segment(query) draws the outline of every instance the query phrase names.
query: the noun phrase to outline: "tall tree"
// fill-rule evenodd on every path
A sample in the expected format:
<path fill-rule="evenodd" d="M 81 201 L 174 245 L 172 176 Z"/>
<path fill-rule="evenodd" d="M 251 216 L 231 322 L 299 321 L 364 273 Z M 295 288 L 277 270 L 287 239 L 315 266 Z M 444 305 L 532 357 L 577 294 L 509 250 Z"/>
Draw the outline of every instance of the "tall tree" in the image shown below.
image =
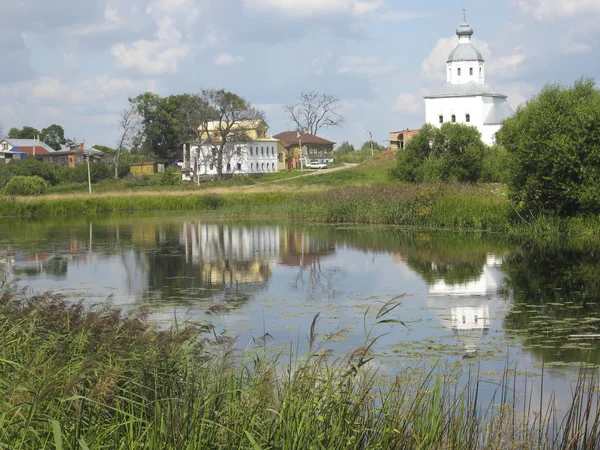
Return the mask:
<path fill-rule="evenodd" d="M 344 155 L 349 153 L 353 153 L 355 150 L 354 146 L 347 141 L 344 141 L 335 149 L 335 153 L 339 155 Z"/>
<path fill-rule="evenodd" d="M 509 194 L 520 213 L 534 216 L 547 215 L 571 216 L 583 213 L 600 213 L 600 106 L 600 91 L 593 80 L 580 79 L 571 86 L 564 87 L 557 84 L 548 85 L 539 94 L 518 110 L 515 116 L 506 120 L 497 134 L 497 140 L 508 152 L 512 161 L 508 185 Z"/>
<path fill-rule="evenodd" d="M 66 142 L 64 134 L 64 130 L 62 126 L 53 124 L 43 129 L 40 134 L 40 139 L 44 142 L 49 146 L 55 150 L 59 150 Z"/>
<path fill-rule="evenodd" d="M 119 120 L 120 134 L 119 140 L 117 146 L 114 165 L 114 174 L 115 178 L 118 178 L 121 155 L 124 147 L 130 147 L 133 145 L 134 141 L 140 134 L 142 121 L 135 105 L 130 103 L 129 107 L 124 109 L 121 113 Z"/>
<path fill-rule="evenodd" d="M 8 137 L 15 139 L 32 139 L 36 138 L 40 136 L 40 132 L 33 127 L 29 126 L 25 126 L 21 129 L 13 127 L 9 131 Z"/>
<path fill-rule="evenodd" d="M 339 127 L 343 125 L 345 120 L 340 112 L 341 106 L 340 100 L 337 96 L 330 94 L 323 94 L 312 91 L 307 93 L 301 93 L 300 98 L 297 102 L 291 103 L 284 106 L 284 110 L 287 115 L 289 120 L 294 123 L 298 130 L 302 130 L 314 135 L 317 135 L 322 128 Z"/>
<path fill-rule="evenodd" d="M 201 139 L 211 146 L 210 156 L 217 170 L 218 177 L 222 179 L 224 162 L 229 160 L 235 151 L 234 143 L 248 142 L 249 138 L 242 122 L 249 121 L 264 120 L 264 113 L 253 106 L 243 98 L 233 93 L 223 90 L 202 90 L 202 96 L 205 108 L 200 111 L 201 116 L 200 131 Z"/>
<path fill-rule="evenodd" d="M 181 133 L 181 124 L 178 119 L 178 114 L 179 106 L 181 101 L 180 96 L 171 96 L 164 98 L 150 92 L 146 92 L 134 98 L 129 98 L 130 104 L 141 119 L 141 124 L 142 128 L 140 138 L 140 145 L 142 150 L 154 155 L 158 159 L 169 162 L 177 159 L 179 152 L 179 145 Z"/>

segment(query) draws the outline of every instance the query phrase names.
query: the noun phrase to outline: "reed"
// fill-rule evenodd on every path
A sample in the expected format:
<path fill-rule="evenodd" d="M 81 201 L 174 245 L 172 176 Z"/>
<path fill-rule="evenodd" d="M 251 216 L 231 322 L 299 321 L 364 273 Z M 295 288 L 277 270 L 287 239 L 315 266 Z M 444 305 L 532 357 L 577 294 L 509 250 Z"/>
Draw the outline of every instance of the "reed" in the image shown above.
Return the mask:
<path fill-rule="evenodd" d="M 6 289 L 0 301 L 0 430 L 0 447 L 26 449 L 52 448 L 63 449 L 109 448 L 130 449 L 264 448 L 293 449 L 303 448 L 360 449 L 597 448 L 600 442 L 597 395 L 589 390 L 598 380 L 583 373 L 574 389 L 573 400 L 564 420 L 558 421 L 551 408 L 536 416 L 530 410 L 518 409 L 508 369 L 495 398 L 488 404 L 482 403 L 478 373 L 468 373 L 466 382 L 457 381 L 456 374 L 436 366 L 423 375 L 408 368 L 390 380 L 378 376 L 373 351 L 377 323 L 367 331 L 364 344 L 341 358 L 327 352 L 327 342 L 318 336 L 318 316 L 313 320 L 306 353 L 298 354 L 293 346 L 287 354 L 269 351 L 268 333 L 242 352 L 234 351 L 235 341 L 207 324 L 176 325 L 164 332 L 149 325 L 143 313 L 125 314 L 108 306 L 86 309 L 80 304 L 70 304 L 58 295 L 45 294 L 28 298 Z M 395 307 L 389 302 L 378 312 L 375 322 L 390 323 L 386 314 Z M 531 406 L 526 397 L 522 404 Z"/>

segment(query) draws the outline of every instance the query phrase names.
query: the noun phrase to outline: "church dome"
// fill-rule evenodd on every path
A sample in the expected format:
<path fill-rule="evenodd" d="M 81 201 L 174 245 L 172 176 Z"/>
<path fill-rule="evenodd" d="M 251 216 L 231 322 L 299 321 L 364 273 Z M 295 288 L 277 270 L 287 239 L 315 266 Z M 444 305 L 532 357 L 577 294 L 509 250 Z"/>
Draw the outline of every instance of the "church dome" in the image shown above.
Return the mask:
<path fill-rule="evenodd" d="M 461 26 L 457 29 L 456 33 L 459 37 L 464 36 L 472 36 L 474 32 L 473 31 L 473 30 L 468 24 L 464 23 L 460 25 Z"/>
<path fill-rule="evenodd" d="M 484 60 L 482 55 L 472 44 L 468 43 L 461 43 L 451 52 L 448 58 L 447 62 L 468 61 L 478 61 L 483 62 Z"/>

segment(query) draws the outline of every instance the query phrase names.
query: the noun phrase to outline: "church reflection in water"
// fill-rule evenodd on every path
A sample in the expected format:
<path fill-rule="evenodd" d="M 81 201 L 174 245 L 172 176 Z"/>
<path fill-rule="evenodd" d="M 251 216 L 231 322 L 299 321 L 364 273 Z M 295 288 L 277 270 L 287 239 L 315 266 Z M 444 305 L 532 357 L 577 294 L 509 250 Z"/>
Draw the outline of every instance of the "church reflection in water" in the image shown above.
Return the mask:
<path fill-rule="evenodd" d="M 427 306 L 434 311 L 445 328 L 453 330 L 462 342 L 464 347 L 464 357 L 474 356 L 482 339 L 488 332 L 492 321 L 496 319 L 502 319 L 499 315 L 501 306 L 498 294 L 504 284 L 504 275 L 501 269 L 502 259 L 490 254 L 487 257 L 480 276 L 458 282 L 453 282 L 442 279 L 436 280 L 428 286 Z"/>

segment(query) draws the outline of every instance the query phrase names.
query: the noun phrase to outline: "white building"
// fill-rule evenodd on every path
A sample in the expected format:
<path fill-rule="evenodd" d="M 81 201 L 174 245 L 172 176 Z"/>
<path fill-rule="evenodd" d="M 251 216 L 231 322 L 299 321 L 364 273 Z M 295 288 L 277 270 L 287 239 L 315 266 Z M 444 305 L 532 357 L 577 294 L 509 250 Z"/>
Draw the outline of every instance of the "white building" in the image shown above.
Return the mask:
<path fill-rule="evenodd" d="M 253 174 L 261 174 L 279 171 L 279 161 L 283 156 L 283 143 L 277 139 L 270 137 L 268 131 L 268 125 L 262 120 L 240 121 L 233 127 L 231 136 L 232 142 L 225 145 L 222 157 L 222 175 Z M 207 141 L 201 144 L 193 144 L 190 148 L 189 169 L 193 172 L 197 171 L 200 176 L 207 175 L 217 175 L 218 147 L 219 141 L 214 137 L 221 125 L 219 122 L 209 122 L 207 129 L 213 138 L 213 142 Z M 184 151 L 184 168 L 187 164 L 185 150 Z M 203 129 L 199 129 L 200 133 L 207 133 Z M 243 140 L 235 138 L 237 136 L 243 137 Z"/>
<path fill-rule="evenodd" d="M 446 122 L 462 123 L 476 127 L 481 133 L 483 142 L 489 145 L 494 144 L 495 134 L 500 128 L 503 121 L 515 114 L 515 110 L 507 103 L 507 96 L 499 93 L 485 83 L 485 64 L 481 53 L 471 44 L 472 28 L 464 22 L 456 31 L 460 43 L 448 56 L 446 72 L 447 82 L 440 89 L 425 97 L 426 115 L 426 122 L 439 127 Z"/>

